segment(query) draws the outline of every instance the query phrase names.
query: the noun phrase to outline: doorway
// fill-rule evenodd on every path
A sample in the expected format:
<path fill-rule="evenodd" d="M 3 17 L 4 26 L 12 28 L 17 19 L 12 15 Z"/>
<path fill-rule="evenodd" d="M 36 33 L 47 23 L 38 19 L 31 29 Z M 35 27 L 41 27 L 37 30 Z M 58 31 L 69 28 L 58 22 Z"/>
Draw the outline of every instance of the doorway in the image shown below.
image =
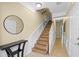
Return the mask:
<path fill-rule="evenodd" d="M 55 42 L 54 47 L 52 50 L 52 51 L 51 55 L 55 57 L 68 57 L 67 51 L 66 50 L 62 43 L 63 32 L 62 28 L 63 24 L 63 21 L 61 20 L 57 20 L 56 23 L 56 38 Z"/>
<path fill-rule="evenodd" d="M 61 20 L 57 20 L 56 23 L 56 37 L 57 39 L 61 39 L 62 37 L 62 25 L 63 21 Z"/>

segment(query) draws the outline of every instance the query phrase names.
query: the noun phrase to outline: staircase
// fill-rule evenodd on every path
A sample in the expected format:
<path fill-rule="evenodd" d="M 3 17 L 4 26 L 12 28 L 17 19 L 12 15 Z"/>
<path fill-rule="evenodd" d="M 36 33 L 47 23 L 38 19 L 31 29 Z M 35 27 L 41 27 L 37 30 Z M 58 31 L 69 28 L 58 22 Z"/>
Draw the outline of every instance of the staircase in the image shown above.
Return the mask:
<path fill-rule="evenodd" d="M 40 37 L 35 45 L 36 46 L 32 49 L 34 53 L 35 52 L 39 52 L 37 53 L 47 54 L 48 52 L 49 39 L 48 41 L 49 37 L 49 32 L 52 22 L 53 21 L 49 21 L 45 28 Z"/>

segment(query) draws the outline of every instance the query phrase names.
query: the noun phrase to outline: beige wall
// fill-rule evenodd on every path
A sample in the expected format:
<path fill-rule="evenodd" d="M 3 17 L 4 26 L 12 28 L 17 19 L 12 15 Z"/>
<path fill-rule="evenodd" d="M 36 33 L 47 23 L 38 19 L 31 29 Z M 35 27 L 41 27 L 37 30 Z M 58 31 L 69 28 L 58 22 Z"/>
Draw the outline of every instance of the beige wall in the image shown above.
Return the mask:
<path fill-rule="evenodd" d="M 42 21 L 44 21 L 45 18 L 48 13 L 46 15 L 42 15 L 39 13 L 32 12 L 32 11 L 26 8 L 23 8 L 25 7 L 18 3 L 0 3 L 0 45 L 1 45 L 15 41 L 28 38 L 28 37 L 36 28 Z M 20 34 L 14 35 L 10 34 L 5 30 L 3 26 L 3 22 L 6 16 L 7 17 L 9 15 L 16 15 L 22 19 L 24 24 L 24 28 L 22 32 Z"/>

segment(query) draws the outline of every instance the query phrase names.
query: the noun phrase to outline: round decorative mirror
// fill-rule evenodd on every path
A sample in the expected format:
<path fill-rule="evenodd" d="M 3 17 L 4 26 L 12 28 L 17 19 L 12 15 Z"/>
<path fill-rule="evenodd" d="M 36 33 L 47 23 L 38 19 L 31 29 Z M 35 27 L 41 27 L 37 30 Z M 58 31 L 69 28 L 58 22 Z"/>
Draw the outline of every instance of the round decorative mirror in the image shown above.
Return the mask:
<path fill-rule="evenodd" d="M 5 30 L 10 33 L 13 34 L 17 34 L 21 33 L 24 27 L 24 25 L 22 19 L 15 15 L 10 15 L 6 17 L 3 23 L 4 25 Z"/>

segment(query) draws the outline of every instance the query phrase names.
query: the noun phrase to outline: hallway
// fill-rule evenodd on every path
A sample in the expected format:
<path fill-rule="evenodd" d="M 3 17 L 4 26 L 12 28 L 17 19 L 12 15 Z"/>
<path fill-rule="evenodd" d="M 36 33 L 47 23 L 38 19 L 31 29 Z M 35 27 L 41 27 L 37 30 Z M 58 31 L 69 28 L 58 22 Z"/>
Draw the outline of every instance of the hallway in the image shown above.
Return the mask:
<path fill-rule="evenodd" d="M 67 56 L 67 52 L 64 46 L 63 48 L 61 44 L 61 39 L 56 39 L 53 50 L 52 49 L 51 55 L 55 57 L 67 57 L 68 55 Z"/>

